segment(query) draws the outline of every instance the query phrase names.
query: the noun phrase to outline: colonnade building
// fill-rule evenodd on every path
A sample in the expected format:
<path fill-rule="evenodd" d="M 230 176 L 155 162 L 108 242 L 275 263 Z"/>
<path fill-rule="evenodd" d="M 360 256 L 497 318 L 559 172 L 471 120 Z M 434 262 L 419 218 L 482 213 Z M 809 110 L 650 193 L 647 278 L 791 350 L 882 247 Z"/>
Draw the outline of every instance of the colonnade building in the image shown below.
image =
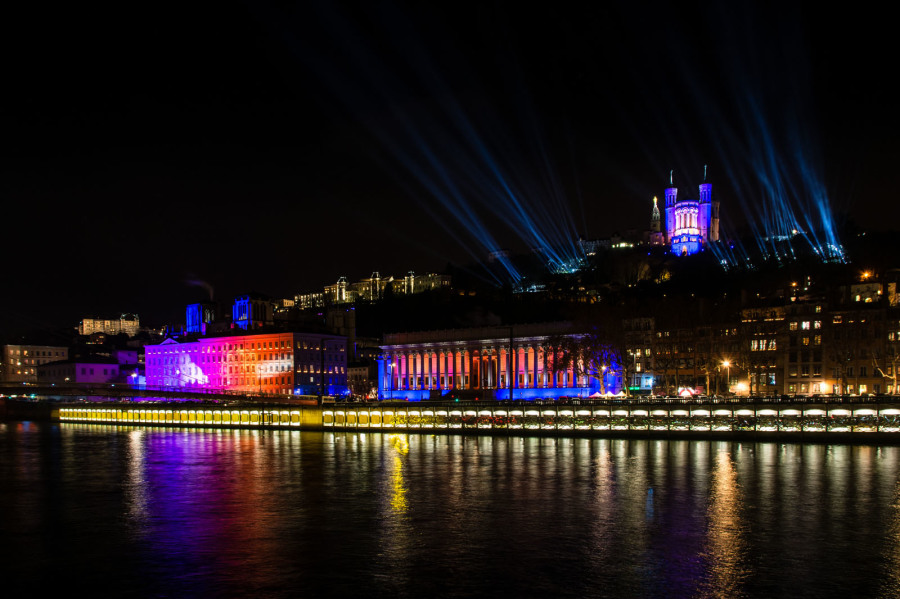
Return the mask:
<path fill-rule="evenodd" d="M 452 396 L 488 400 L 584 397 L 605 392 L 618 393 L 623 383 L 618 373 L 610 370 L 602 381 L 578 373 L 574 366 L 564 370 L 554 370 L 552 358 L 558 349 L 555 345 L 563 336 L 572 335 L 570 323 L 546 323 L 542 324 L 485 327 L 464 329 L 390 334 L 385 335 L 378 375 L 380 399 L 405 399 L 414 401 Z"/>

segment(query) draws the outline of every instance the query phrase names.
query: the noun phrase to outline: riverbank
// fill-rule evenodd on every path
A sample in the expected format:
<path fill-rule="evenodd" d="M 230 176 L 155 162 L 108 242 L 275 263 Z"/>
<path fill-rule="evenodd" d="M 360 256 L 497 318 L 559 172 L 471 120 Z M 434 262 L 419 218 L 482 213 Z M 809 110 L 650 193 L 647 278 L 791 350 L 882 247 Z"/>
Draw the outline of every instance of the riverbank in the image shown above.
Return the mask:
<path fill-rule="evenodd" d="M 784 404 L 752 403 L 672 404 L 661 401 L 654 404 L 551 405 L 524 402 L 520 405 L 330 404 L 319 406 L 241 402 L 130 402 L 70 403 L 20 400 L 0 399 L 0 417 L 9 420 L 39 420 L 55 422 L 178 427 L 277 429 L 463 434 L 505 436 L 605 437 L 738 440 L 832 443 L 900 444 L 900 408 L 893 404 Z"/>

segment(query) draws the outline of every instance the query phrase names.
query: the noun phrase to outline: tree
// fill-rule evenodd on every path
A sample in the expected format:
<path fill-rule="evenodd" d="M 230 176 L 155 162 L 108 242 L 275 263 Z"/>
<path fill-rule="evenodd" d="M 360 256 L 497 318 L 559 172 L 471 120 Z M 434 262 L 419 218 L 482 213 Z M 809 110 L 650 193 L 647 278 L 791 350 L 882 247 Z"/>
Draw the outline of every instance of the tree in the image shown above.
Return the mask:
<path fill-rule="evenodd" d="M 551 340 L 551 346 L 556 348 L 552 362 L 553 374 L 572 369 L 576 376 L 592 378 L 599 381 L 601 394 L 611 390 L 606 388 L 606 375 L 613 372 L 618 376 L 622 376 L 625 357 L 616 345 L 610 342 L 609 336 L 600 329 L 595 327 L 585 333 L 561 336 Z"/>

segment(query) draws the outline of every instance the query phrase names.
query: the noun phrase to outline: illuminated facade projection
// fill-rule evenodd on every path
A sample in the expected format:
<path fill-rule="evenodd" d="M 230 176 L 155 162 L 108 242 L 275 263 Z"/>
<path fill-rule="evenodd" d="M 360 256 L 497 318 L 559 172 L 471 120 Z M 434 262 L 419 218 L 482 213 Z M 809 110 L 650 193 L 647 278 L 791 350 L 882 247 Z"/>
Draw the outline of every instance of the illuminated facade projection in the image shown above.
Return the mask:
<path fill-rule="evenodd" d="M 692 255 L 698 253 L 710 242 L 719 241 L 719 203 L 712 200 L 712 184 L 706 181 L 706 167 L 704 167 L 704 181 L 699 187 L 699 200 L 685 199 L 678 199 L 678 190 L 674 184 L 674 171 L 670 173 L 670 185 L 665 191 L 665 239 L 660 241 L 669 246 L 675 255 Z M 659 230 L 659 211 L 654 197 L 654 204 L 651 220 L 651 230 Z"/>
<path fill-rule="evenodd" d="M 544 324 L 506 326 L 391 334 L 385 335 L 379 367 L 379 399 L 405 399 L 414 401 L 452 396 L 476 397 L 483 400 L 528 399 L 570 397 L 586 397 L 600 393 L 618 393 L 622 388 L 621 375 L 612 368 L 606 372 L 602 382 L 596 378 L 578 374 L 572 367 L 555 373 L 553 368 L 554 342 L 571 331 L 570 323 L 548 323 Z"/>
<path fill-rule="evenodd" d="M 203 338 L 192 341 L 167 340 L 158 345 L 146 345 L 145 350 L 147 386 L 155 387 L 233 391 L 255 393 L 306 395 L 344 395 L 348 393 L 347 380 L 347 339 L 341 336 L 295 332 Z"/>

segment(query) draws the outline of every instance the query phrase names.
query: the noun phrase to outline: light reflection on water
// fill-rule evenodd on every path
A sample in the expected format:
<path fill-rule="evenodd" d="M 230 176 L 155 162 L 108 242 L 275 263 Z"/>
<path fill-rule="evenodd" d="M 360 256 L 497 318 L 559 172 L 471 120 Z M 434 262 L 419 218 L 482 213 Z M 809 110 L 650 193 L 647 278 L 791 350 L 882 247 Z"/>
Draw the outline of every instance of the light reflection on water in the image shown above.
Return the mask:
<path fill-rule="evenodd" d="M 733 464 L 731 455 L 725 451 L 720 451 L 716 456 L 716 464 L 711 478 L 712 488 L 709 501 L 706 558 L 708 571 L 706 584 L 702 586 L 700 597 L 735 598 L 744 596 L 743 589 L 743 582 L 749 574 L 743 563 L 746 551 L 745 532 L 742 521 L 741 491 L 737 483 L 737 473 Z"/>
<path fill-rule="evenodd" d="M 889 447 L 768 444 L 695 441 L 579 439 L 146 428 L 72 424 L 0 423 L 0 560 L 14 577 L 13 591 L 83 590 L 115 596 L 294 596 L 298 594 L 340 596 L 404 596 L 797 597 L 896 596 L 900 585 L 900 448 Z"/>

